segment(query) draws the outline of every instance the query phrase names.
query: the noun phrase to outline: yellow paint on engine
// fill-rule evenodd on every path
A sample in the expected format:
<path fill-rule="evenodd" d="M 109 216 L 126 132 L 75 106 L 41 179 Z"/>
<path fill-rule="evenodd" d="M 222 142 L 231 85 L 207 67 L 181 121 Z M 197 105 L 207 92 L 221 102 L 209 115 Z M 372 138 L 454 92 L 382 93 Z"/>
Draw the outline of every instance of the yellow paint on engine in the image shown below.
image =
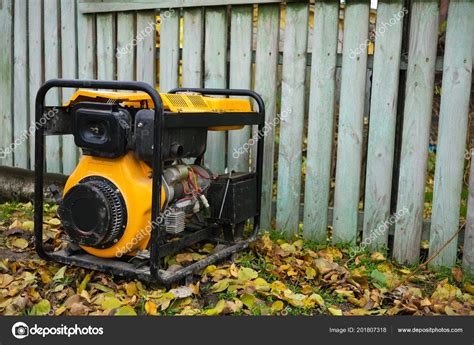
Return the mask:
<path fill-rule="evenodd" d="M 150 238 L 151 226 L 151 213 L 152 189 L 151 168 L 143 162 L 136 159 L 133 153 L 130 152 L 126 155 L 117 159 L 110 159 L 88 156 L 83 156 L 78 165 L 68 180 L 64 190 L 64 194 L 86 177 L 91 176 L 101 176 L 108 179 L 117 186 L 124 198 L 127 209 L 127 223 L 125 231 L 122 237 L 117 243 L 110 247 L 105 249 L 100 249 L 82 246 L 82 248 L 89 253 L 98 257 L 111 258 L 127 254 L 132 254 L 138 250 L 142 250 L 146 248 Z M 165 192 L 162 188 L 161 200 L 163 205 L 165 198 Z"/>
<path fill-rule="evenodd" d="M 252 112 L 252 106 L 250 101 L 245 99 L 208 97 L 197 94 L 184 93 L 174 94 L 161 93 L 160 96 L 163 103 L 164 110 L 179 113 L 213 113 Z M 70 100 L 65 106 L 71 106 L 77 103 L 87 101 L 113 104 L 114 103 L 136 108 L 154 108 L 153 102 L 148 94 L 141 92 L 124 92 L 102 91 L 86 90 L 80 89 L 72 96 Z M 210 127 L 209 130 L 214 131 L 237 130 L 242 129 L 244 126 L 222 126 L 220 127 Z"/>

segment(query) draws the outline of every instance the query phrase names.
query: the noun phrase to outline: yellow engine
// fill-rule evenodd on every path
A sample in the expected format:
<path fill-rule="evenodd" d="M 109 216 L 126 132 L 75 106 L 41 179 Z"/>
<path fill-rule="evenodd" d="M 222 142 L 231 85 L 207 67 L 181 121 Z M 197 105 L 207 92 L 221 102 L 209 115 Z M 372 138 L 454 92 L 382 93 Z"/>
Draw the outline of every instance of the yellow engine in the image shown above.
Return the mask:
<path fill-rule="evenodd" d="M 79 90 L 66 105 L 72 116 L 72 130 L 76 145 L 82 148 L 84 155 L 67 182 L 58 212 L 64 228 L 72 243 L 78 245 L 88 253 L 98 257 L 109 258 L 134 255 L 138 252 L 146 249 L 150 241 L 152 200 L 153 112 L 153 105 L 149 96 L 142 93 L 104 92 Z M 167 217 L 163 220 L 167 233 L 178 234 L 186 229 L 202 228 L 211 211 L 207 196 L 214 175 L 202 165 L 185 163 L 185 159 L 192 157 L 202 157 L 206 148 L 207 130 L 220 130 L 239 129 L 244 126 L 219 126 L 210 128 L 172 128 L 162 140 L 166 165 L 163 170 L 163 180 L 161 194 L 161 208 Z M 214 114 L 236 112 L 252 112 L 249 100 L 214 98 L 193 94 L 161 94 L 164 110 L 178 114 L 187 113 L 207 113 Z"/>

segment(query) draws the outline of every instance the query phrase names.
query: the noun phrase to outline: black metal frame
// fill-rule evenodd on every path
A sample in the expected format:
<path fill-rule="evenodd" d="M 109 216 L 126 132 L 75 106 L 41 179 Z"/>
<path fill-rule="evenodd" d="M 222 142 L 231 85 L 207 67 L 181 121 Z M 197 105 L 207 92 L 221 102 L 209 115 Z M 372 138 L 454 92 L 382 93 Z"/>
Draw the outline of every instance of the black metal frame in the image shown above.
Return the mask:
<path fill-rule="evenodd" d="M 257 213 L 253 221 L 253 232 L 248 239 L 232 243 L 225 248 L 203 259 L 172 273 L 160 270 L 160 259 L 164 257 L 199 241 L 215 237 L 220 231 L 220 224 L 215 224 L 187 235 L 175 242 L 163 243 L 166 233 L 161 227 L 161 222 L 153 221 L 162 219 L 161 202 L 162 175 L 163 171 L 162 141 L 163 133 L 166 128 L 179 127 L 208 127 L 238 125 L 257 125 L 260 133 L 263 129 L 265 118 L 265 107 L 262 98 L 255 92 L 248 90 L 203 89 L 174 89 L 169 93 L 186 92 L 196 92 L 205 95 L 238 96 L 250 97 L 258 104 L 258 112 L 246 113 L 229 113 L 219 114 L 211 113 L 175 114 L 164 112 L 161 98 L 155 88 L 148 84 L 141 82 L 104 81 L 92 80 L 74 80 L 54 79 L 46 82 L 39 90 L 36 97 L 35 112 L 36 125 L 35 138 L 35 188 L 34 221 L 35 247 L 40 258 L 78 266 L 136 279 L 168 285 L 189 275 L 248 246 L 257 236 L 260 226 L 261 194 L 262 180 L 264 137 L 259 139 L 257 149 L 256 171 L 257 177 Z M 82 252 L 63 250 L 56 252 L 49 252 L 45 250 L 42 237 L 43 231 L 43 206 L 44 144 L 46 135 L 65 134 L 45 131 L 46 126 L 41 121 L 45 107 L 44 102 L 47 92 L 53 87 L 66 88 L 85 88 L 117 90 L 131 90 L 145 92 L 150 96 L 154 104 L 155 119 L 154 124 L 154 150 L 152 166 L 153 170 L 152 183 L 152 226 L 149 265 L 137 265 L 117 259 L 104 259 Z"/>

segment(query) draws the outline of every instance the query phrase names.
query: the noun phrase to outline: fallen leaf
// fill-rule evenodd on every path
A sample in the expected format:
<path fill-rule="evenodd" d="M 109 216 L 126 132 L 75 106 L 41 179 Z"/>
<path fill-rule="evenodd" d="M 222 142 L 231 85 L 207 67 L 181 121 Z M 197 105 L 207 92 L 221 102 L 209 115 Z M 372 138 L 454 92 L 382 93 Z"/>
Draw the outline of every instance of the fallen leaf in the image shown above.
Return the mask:
<path fill-rule="evenodd" d="M 183 286 L 178 288 L 172 289 L 168 292 L 172 293 L 176 298 L 185 298 L 191 296 L 193 293 L 193 289 L 189 287 L 185 286 Z"/>
<path fill-rule="evenodd" d="M 121 316 L 135 316 L 137 315 L 134 309 L 130 306 L 124 306 L 122 307 L 121 307 L 116 311 L 114 315 Z"/>
<path fill-rule="evenodd" d="M 281 301 L 280 300 L 273 302 L 273 303 L 271 307 L 272 313 L 280 312 L 284 307 L 284 303 Z"/>
<path fill-rule="evenodd" d="M 116 298 L 114 297 L 108 297 L 103 301 L 101 305 L 102 309 L 114 309 L 120 307 L 122 304 L 122 302 Z"/>
<path fill-rule="evenodd" d="M 157 306 L 154 302 L 150 301 L 147 301 L 145 304 L 145 310 L 148 315 L 157 315 Z"/>
<path fill-rule="evenodd" d="M 329 311 L 331 315 L 336 316 L 341 316 L 343 315 L 341 310 L 337 308 L 335 308 L 329 307 L 328 310 Z"/>
<path fill-rule="evenodd" d="M 258 277 L 258 273 L 254 270 L 250 268 L 246 267 L 242 267 L 238 272 L 238 279 L 243 282 L 254 279 Z"/>
<path fill-rule="evenodd" d="M 50 302 L 48 300 L 44 299 L 42 300 L 36 304 L 35 304 L 31 310 L 30 314 L 35 316 L 46 315 L 50 312 L 51 308 Z"/>
<path fill-rule="evenodd" d="M 215 316 L 221 314 L 224 309 L 226 300 L 220 300 L 215 306 L 215 307 L 204 311 L 202 314 L 208 316 Z"/>
<path fill-rule="evenodd" d="M 19 249 L 26 249 L 28 246 L 28 241 L 26 239 L 22 238 L 15 238 L 12 242 L 12 246 Z"/>

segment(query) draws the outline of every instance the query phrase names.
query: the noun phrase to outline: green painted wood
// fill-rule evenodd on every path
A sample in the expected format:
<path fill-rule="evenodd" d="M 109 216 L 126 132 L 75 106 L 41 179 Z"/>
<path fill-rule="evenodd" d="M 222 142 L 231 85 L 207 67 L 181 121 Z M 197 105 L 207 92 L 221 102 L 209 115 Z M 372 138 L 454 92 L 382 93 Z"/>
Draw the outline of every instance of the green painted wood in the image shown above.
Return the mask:
<path fill-rule="evenodd" d="M 367 60 L 367 48 L 363 49 L 367 41 L 369 16 L 369 4 L 364 1 L 354 1 L 346 4 L 345 14 L 343 56 L 338 137 L 336 172 L 336 181 L 334 203 L 334 222 L 333 243 L 350 242 L 355 243 L 356 239 L 359 202 L 359 193 L 361 174 L 361 160 L 363 140 L 363 123 Z"/>
<path fill-rule="evenodd" d="M 472 47 L 474 43 L 474 0 L 451 0 L 449 6 L 444 61 L 444 65 L 436 161 L 429 254 L 431 256 L 441 248 L 444 244 L 458 229 L 459 225 L 460 205 L 463 180 L 464 161 L 468 123 L 473 61 L 472 54 Z M 443 266 L 452 267 L 456 264 L 457 248 L 457 237 L 431 262 L 432 266 L 437 268 Z"/>
<path fill-rule="evenodd" d="M 78 77 L 81 79 L 96 79 L 96 70 L 95 51 L 96 37 L 94 29 L 95 25 L 95 15 L 91 14 L 82 14 L 78 12 L 77 15 L 77 33 L 78 37 L 77 41 L 78 65 Z"/>
<path fill-rule="evenodd" d="M 472 274 L 474 273 L 474 164 L 471 163 L 474 161 L 474 153 L 471 149 L 470 159 L 471 161 L 470 168 L 469 183 L 468 208 L 466 220 L 464 239 L 463 254 L 463 268 L 468 272 Z"/>
<path fill-rule="evenodd" d="M 44 76 L 46 80 L 60 77 L 59 43 L 60 41 L 58 26 L 59 20 L 59 2 L 56 0 L 44 0 L 43 24 L 44 34 L 44 50 L 47 57 L 44 61 Z M 46 136 L 46 167 L 48 172 L 62 173 L 61 138 L 58 136 Z M 60 90 L 56 88 L 49 90 L 45 100 L 46 105 L 53 106 L 61 105 Z"/>
<path fill-rule="evenodd" d="M 25 1 L 15 1 L 14 6 L 15 15 L 14 22 L 14 63 L 13 67 L 14 73 L 14 86 L 13 95 L 14 99 L 13 106 L 13 129 L 14 141 L 16 144 L 13 157 L 14 159 L 14 167 L 29 168 L 29 109 L 28 88 L 28 38 L 27 7 L 28 3 Z"/>
<path fill-rule="evenodd" d="M 0 7 L 0 37 L 0 120 L 2 124 L 0 127 L 0 165 L 12 166 L 13 162 L 13 155 L 8 152 L 13 140 L 13 127 L 11 114 L 13 113 L 13 84 L 12 86 L 13 77 L 13 0 L 5 0 Z"/>
<path fill-rule="evenodd" d="M 35 100 L 37 91 L 44 81 L 43 74 L 43 51 L 42 24 L 43 20 L 42 15 L 42 2 L 35 0 L 28 0 L 28 50 L 29 100 L 29 119 L 30 127 L 35 121 Z M 29 154 L 30 168 L 34 168 L 34 133 L 32 133 L 29 140 L 30 144 Z"/>
<path fill-rule="evenodd" d="M 115 51 L 114 18 L 113 14 L 98 14 L 96 18 L 97 50 L 97 72 L 99 80 L 114 80 L 115 75 L 114 66 L 116 57 L 115 56 Z"/>
<path fill-rule="evenodd" d="M 270 229 L 272 224 L 272 212 L 274 165 L 275 139 L 275 124 L 279 122 L 276 112 L 277 78 L 278 54 L 280 15 L 280 9 L 279 5 L 270 4 L 272 5 L 259 5 L 258 10 L 258 18 L 256 50 L 255 77 L 255 91 L 261 95 L 265 103 L 266 109 L 266 122 L 268 130 L 265 137 L 264 146 L 262 192 L 261 229 Z"/>
<path fill-rule="evenodd" d="M 203 71 L 203 30 L 204 26 L 203 17 L 203 8 L 193 8 L 183 10 L 183 25 L 182 76 L 182 87 L 202 87 Z"/>
<path fill-rule="evenodd" d="M 392 174 L 394 158 L 397 103 L 403 21 L 403 0 L 388 0 L 378 2 L 376 32 L 380 33 L 375 42 L 375 52 L 372 82 L 372 94 L 371 98 L 369 132 L 366 175 L 364 210 L 364 221 L 363 240 L 369 242 L 369 248 L 375 249 L 388 244 L 388 230 L 384 233 L 374 232 L 390 217 L 390 207 L 392 183 Z M 369 239 L 373 235 L 374 240 Z"/>
<path fill-rule="evenodd" d="M 136 36 L 135 29 L 136 31 L 135 17 L 135 13 L 125 12 L 117 13 L 117 49 L 116 53 L 117 65 L 117 80 L 128 81 L 135 80 L 135 75 L 136 71 L 134 67 L 135 63 L 135 46 L 133 45 L 133 41 Z"/>
<path fill-rule="evenodd" d="M 204 86 L 208 88 L 227 88 L 227 28 L 226 7 L 206 8 L 205 21 L 205 73 Z M 207 149 L 205 156 L 205 162 L 212 171 L 216 173 L 223 173 L 226 167 L 225 157 L 226 137 L 226 132 L 220 131 L 208 133 Z"/>
<path fill-rule="evenodd" d="M 231 25 L 230 56 L 230 74 L 229 87 L 239 89 L 251 89 L 252 75 L 252 68 L 253 6 L 232 6 Z M 247 126 L 240 130 L 229 131 L 228 138 L 228 154 L 227 152 L 229 170 L 249 172 L 249 158 L 250 148 L 243 147 L 249 141 L 251 134 L 251 126 Z"/>
<path fill-rule="evenodd" d="M 156 11 L 142 11 L 137 13 L 137 38 L 140 34 L 143 38 L 137 42 L 137 51 L 136 74 L 137 80 L 146 82 L 153 86 L 156 86 Z"/>
<path fill-rule="evenodd" d="M 180 13 L 176 10 L 172 9 L 170 10 L 162 10 L 160 16 L 160 60 L 160 92 L 167 92 L 170 90 L 179 86 L 178 80 L 179 76 L 180 50 Z"/>
<path fill-rule="evenodd" d="M 216 0 L 135 0 L 132 2 L 129 0 L 79 0 L 79 8 L 83 13 L 90 13 L 120 11 L 126 11 L 139 10 L 172 8 L 206 6 L 237 5 L 260 3 L 260 4 L 292 2 L 307 2 L 307 0 L 234 0 L 230 1 Z"/>
<path fill-rule="evenodd" d="M 407 75 L 403 126 L 399 186 L 397 202 L 397 211 L 407 208 L 409 213 L 397 222 L 395 232 L 393 256 L 397 261 L 412 264 L 418 261 L 419 256 L 424 204 L 425 181 L 427 168 L 427 160 L 430 124 L 431 120 L 436 51 L 438 32 L 438 1 L 429 1 L 417 0 L 413 2 L 411 17 L 409 56 Z"/>
<path fill-rule="evenodd" d="M 61 52 L 62 78 L 71 79 L 77 79 L 77 51 L 76 28 L 76 0 L 61 0 Z M 70 174 L 75 168 L 77 164 L 78 154 L 78 149 L 74 142 L 74 137 L 71 135 L 66 135 L 62 137 L 62 151 L 63 173 L 66 174 Z M 76 90 L 76 89 L 62 89 L 62 102 L 67 103 Z"/>
<path fill-rule="evenodd" d="M 278 160 L 278 177 L 277 210 L 276 219 L 277 229 L 282 231 L 290 237 L 297 233 L 299 228 L 298 206 L 300 201 L 301 186 L 302 149 L 304 133 L 306 56 L 307 44 L 308 20 L 308 4 L 289 4 L 286 8 L 284 43 L 282 77 L 282 88 L 280 134 L 280 142 Z"/>
<path fill-rule="evenodd" d="M 339 17 L 339 1 L 328 1 L 324 2 L 316 2 L 315 7 L 311 77 L 310 102 L 308 124 L 308 139 L 306 169 L 304 221 L 303 233 L 304 238 L 325 244 L 327 237 L 328 218 L 327 218 L 329 203 L 333 140 L 335 107 L 335 78 L 337 51 L 337 41 Z"/>

